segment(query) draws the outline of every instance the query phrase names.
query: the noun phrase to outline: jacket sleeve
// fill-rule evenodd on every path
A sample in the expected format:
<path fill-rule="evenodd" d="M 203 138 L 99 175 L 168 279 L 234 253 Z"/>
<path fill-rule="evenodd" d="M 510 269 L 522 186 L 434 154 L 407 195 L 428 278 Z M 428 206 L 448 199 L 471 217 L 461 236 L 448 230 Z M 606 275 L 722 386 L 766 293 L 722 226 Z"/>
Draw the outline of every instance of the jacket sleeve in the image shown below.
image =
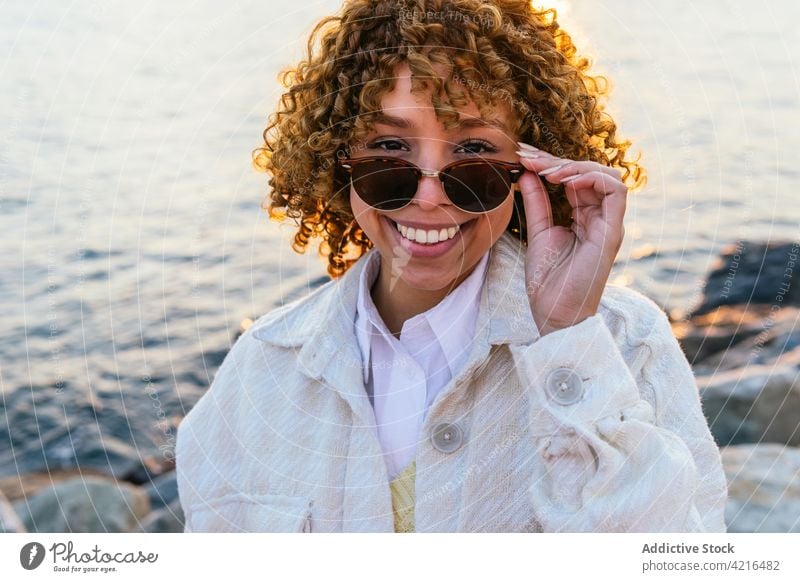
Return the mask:
<path fill-rule="evenodd" d="M 236 431 L 241 392 L 241 388 L 248 381 L 245 377 L 246 363 L 255 357 L 251 350 L 250 329 L 239 337 L 226 355 L 215 374 L 211 385 L 178 426 L 176 440 L 176 474 L 179 498 L 184 514 L 184 534 L 197 531 L 193 526 L 195 511 L 207 509 L 209 498 L 219 498 L 238 489 L 236 466 L 237 460 L 242 458 L 241 436 Z"/>
<path fill-rule="evenodd" d="M 625 343 L 621 351 L 600 312 L 570 327 L 546 335 L 527 345 L 510 346 L 523 385 L 528 385 L 531 436 L 535 442 L 536 457 L 529 493 L 534 512 L 545 531 L 718 532 L 725 532 L 724 511 L 728 491 L 718 448 L 713 440 L 703 413 L 693 373 L 662 311 L 648 299 L 649 305 L 636 313 L 636 321 L 620 319 Z M 631 334 L 633 327 L 642 331 Z"/>

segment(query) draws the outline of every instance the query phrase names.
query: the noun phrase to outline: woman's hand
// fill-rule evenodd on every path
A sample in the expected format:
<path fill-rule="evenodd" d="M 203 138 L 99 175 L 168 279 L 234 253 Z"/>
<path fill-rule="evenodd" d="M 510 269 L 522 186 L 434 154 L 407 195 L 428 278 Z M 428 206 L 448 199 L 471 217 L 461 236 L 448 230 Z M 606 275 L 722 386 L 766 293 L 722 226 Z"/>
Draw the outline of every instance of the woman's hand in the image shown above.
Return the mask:
<path fill-rule="evenodd" d="M 592 161 L 575 161 L 557 157 L 521 142 L 520 159 L 527 170 L 518 182 L 523 197 L 527 223 L 526 285 L 533 316 L 541 335 L 573 325 L 596 313 L 614 261 L 622 242 L 624 233 L 623 220 L 628 189 L 622 182 L 620 171 Z M 567 198 L 572 207 L 572 228 L 554 226 L 549 198 L 539 176 L 555 184 L 564 183 Z"/>

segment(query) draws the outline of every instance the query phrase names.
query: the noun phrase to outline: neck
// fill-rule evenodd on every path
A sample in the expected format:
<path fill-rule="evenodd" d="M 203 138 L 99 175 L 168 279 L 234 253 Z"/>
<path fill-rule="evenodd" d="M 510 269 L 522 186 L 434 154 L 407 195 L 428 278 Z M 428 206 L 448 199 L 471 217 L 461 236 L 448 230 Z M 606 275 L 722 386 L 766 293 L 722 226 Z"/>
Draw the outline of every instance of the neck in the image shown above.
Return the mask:
<path fill-rule="evenodd" d="M 371 290 L 371 294 L 375 307 L 389 330 L 398 339 L 404 323 L 409 319 L 434 307 L 469 276 L 472 270 L 461 274 L 455 282 L 441 289 L 435 290 L 418 289 L 410 286 L 400 277 L 392 278 L 392 274 L 389 269 L 384 269 L 382 264 L 377 278 Z"/>

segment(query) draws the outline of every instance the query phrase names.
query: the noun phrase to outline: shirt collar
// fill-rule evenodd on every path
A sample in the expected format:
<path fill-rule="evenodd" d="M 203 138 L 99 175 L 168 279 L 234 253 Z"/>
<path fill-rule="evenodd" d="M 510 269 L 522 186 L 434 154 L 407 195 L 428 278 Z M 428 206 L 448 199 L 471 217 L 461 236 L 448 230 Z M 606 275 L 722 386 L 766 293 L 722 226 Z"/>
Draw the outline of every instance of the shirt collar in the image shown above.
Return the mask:
<path fill-rule="evenodd" d="M 483 287 L 490 253 L 487 251 L 467 278 L 438 304 L 424 314 L 439 342 L 440 347 L 444 353 L 452 374 L 460 367 L 460 362 L 468 355 L 470 342 L 468 338 L 473 337 L 480 304 L 481 291 Z"/>

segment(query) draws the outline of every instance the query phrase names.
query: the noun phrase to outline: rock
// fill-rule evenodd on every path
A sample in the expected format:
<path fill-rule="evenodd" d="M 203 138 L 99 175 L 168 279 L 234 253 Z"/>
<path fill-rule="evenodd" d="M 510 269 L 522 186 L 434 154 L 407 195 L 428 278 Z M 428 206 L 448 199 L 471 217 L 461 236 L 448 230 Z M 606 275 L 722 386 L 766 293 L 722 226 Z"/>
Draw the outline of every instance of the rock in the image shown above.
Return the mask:
<path fill-rule="evenodd" d="M 77 452 L 76 465 L 81 468 L 88 467 L 101 471 L 116 479 L 120 479 L 140 469 L 142 465 L 141 454 L 132 446 L 116 438 L 104 436 L 95 440 L 87 441 Z"/>
<path fill-rule="evenodd" d="M 785 353 L 800 347 L 800 309 L 793 307 L 774 309 L 768 306 L 751 305 L 747 306 L 722 306 L 707 314 L 695 316 L 690 319 L 673 323 L 673 331 L 695 371 L 701 374 L 722 370 L 728 370 L 748 365 L 771 362 Z"/>
<path fill-rule="evenodd" d="M 717 266 L 708 276 L 704 289 L 704 297 L 698 306 L 692 311 L 691 316 L 707 313 L 720 306 L 742 304 L 789 305 L 800 306 L 800 284 L 793 284 L 793 274 L 798 271 L 798 256 L 800 249 L 796 243 L 767 243 L 747 241 L 742 241 L 723 249 Z"/>
<path fill-rule="evenodd" d="M 726 350 L 745 339 L 761 332 L 763 328 L 762 323 L 768 313 L 767 309 L 754 306 L 750 309 L 746 309 L 741 306 L 723 306 L 710 313 L 683 319 L 672 323 L 672 330 L 679 342 L 690 363 L 694 365 L 704 360 L 713 354 Z"/>
<path fill-rule="evenodd" d="M 19 434 L 14 434 L 12 439 L 23 442 L 15 450 L 13 462 L 0 467 L 0 477 L 10 477 L 18 474 L 37 473 L 52 471 L 86 470 L 100 473 L 119 479 L 138 470 L 142 467 L 141 453 L 133 447 L 121 440 L 111 436 L 101 434 L 95 425 L 87 427 L 80 426 L 72 429 L 65 426 L 58 427 L 41 435 L 35 434 L 24 438 Z M 18 413 L 14 420 L 26 423 L 36 427 L 36 421 L 31 419 L 29 413 Z"/>
<path fill-rule="evenodd" d="M 164 507 L 170 504 L 178 498 L 177 473 L 173 471 L 155 478 L 149 483 L 143 486 L 149 497 L 151 507 L 155 509 Z"/>
<path fill-rule="evenodd" d="M 0 533 L 26 533 L 27 531 L 12 505 L 6 497 L 0 491 Z"/>
<path fill-rule="evenodd" d="M 140 531 L 139 523 L 149 512 L 149 500 L 145 491 L 127 484 L 100 477 L 83 477 L 71 479 L 43 490 L 28 499 L 16 503 L 15 508 L 26 528 L 32 532 L 71 532 L 75 533 L 100 532 L 131 532 Z"/>
<path fill-rule="evenodd" d="M 729 533 L 764 532 L 800 532 L 800 449 L 774 444 L 726 446 L 721 451 L 724 470 L 728 479 L 729 497 L 726 509 L 726 520 Z"/>
<path fill-rule="evenodd" d="M 800 408 L 800 372 L 797 367 L 788 365 L 777 368 L 771 365 L 761 365 L 696 378 L 704 411 L 715 439 L 720 446 L 745 443 L 770 442 L 800 446 L 800 416 L 797 412 Z"/>
<path fill-rule="evenodd" d="M 146 485 L 151 483 L 152 481 L 169 472 L 174 471 L 175 467 L 174 457 L 171 458 L 157 457 L 150 456 L 142 459 L 140 465 L 133 470 L 122 477 L 122 480 L 138 485 Z"/>
<path fill-rule="evenodd" d="M 4 494 L 12 502 L 32 496 L 41 490 L 62 482 L 81 476 L 105 476 L 102 472 L 89 469 L 73 469 L 69 470 L 55 470 L 48 472 L 25 473 L 9 477 L 0 478 L 0 494 Z"/>
<path fill-rule="evenodd" d="M 172 503 L 155 511 L 148 515 L 142 523 L 142 530 L 147 533 L 182 533 L 184 530 L 184 513 L 179 502 L 176 498 Z"/>

